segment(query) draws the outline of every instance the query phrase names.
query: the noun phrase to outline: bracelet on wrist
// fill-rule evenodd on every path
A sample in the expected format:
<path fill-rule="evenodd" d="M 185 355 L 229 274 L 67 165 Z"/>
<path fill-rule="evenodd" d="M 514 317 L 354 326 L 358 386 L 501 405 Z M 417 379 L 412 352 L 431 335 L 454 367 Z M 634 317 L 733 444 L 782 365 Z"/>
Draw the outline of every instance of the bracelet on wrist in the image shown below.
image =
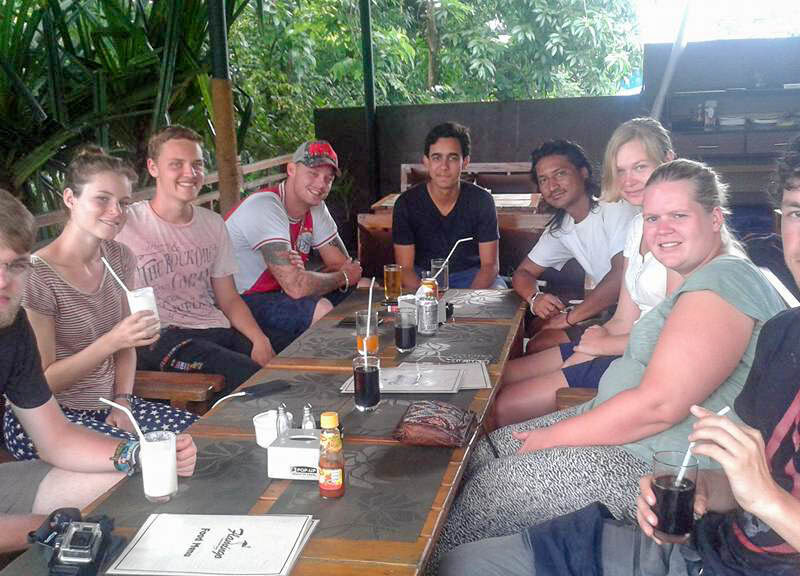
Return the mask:
<path fill-rule="evenodd" d="M 565 319 L 566 322 L 569 327 L 574 327 L 577 325 L 570 322 L 569 316 L 572 311 L 572 309 L 571 309 L 567 311 Z"/>
<path fill-rule="evenodd" d="M 128 401 L 129 404 L 132 403 L 134 397 L 133 394 L 127 393 L 121 393 L 113 395 L 113 399 L 115 401 L 122 399 Z"/>
<path fill-rule="evenodd" d="M 138 440 L 132 440 L 128 439 L 119 443 L 112 457 L 110 458 L 113 462 L 116 470 L 131 476 L 137 472 L 139 468 L 139 456 L 140 444 Z"/>
<path fill-rule="evenodd" d="M 343 293 L 348 291 L 350 286 L 350 283 L 349 278 L 345 270 L 341 270 L 339 271 L 343 274 L 345 281 L 345 286 L 339 288 L 339 291 Z"/>
<path fill-rule="evenodd" d="M 533 293 L 529 299 L 529 307 L 531 312 L 535 315 L 534 306 L 536 299 L 542 294 L 544 294 L 539 290 L 537 288 L 537 291 Z"/>

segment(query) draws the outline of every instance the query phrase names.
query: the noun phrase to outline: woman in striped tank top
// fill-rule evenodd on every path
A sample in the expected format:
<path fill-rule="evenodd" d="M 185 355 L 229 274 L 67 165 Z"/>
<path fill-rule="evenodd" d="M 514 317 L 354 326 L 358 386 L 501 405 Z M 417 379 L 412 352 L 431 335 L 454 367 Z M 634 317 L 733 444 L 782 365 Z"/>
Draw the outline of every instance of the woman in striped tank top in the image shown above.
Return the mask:
<path fill-rule="evenodd" d="M 130 314 L 124 292 L 105 268 L 100 257 L 105 258 L 120 278 L 132 288 L 135 259 L 130 249 L 113 240 L 125 222 L 136 174 L 130 166 L 96 148 L 87 148 L 72 161 L 67 170 L 63 200 L 71 215 L 61 235 L 32 256 L 33 270 L 22 302 L 35 333 L 47 382 L 68 419 L 111 436 L 134 438 L 132 425 L 125 415 L 100 403 L 99 397 L 111 398 L 131 409 L 144 431 L 165 429 L 180 433 L 196 419 L 193 414 L 162 404 L 148 402 L 132 395 L 136 363 L 136 347 L 152 344 L 159 338 L 158 320 L 149 310 Z M 38 458 L 35 448 L 10 409 L 6 410 L 4 431 L 6 446 L 18 460 Z"/>

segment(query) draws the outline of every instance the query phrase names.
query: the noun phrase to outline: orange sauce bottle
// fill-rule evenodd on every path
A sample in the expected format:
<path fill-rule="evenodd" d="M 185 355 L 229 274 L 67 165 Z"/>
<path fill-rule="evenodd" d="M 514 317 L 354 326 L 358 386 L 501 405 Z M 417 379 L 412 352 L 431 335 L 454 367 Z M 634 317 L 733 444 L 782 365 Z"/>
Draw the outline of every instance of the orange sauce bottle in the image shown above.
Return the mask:
<path fill-rule="evenodd" d="M 338 429 L 339 421 L 337 412 L 330 411 L 321 413 L 320 455 L 319 466 L 319 483 L 320 495 L 324 498 L 329 499 L 338 498 L 344 495 L 345 490 L 344 477 L 344 457 L 342 449 L 342 441 Z"/>

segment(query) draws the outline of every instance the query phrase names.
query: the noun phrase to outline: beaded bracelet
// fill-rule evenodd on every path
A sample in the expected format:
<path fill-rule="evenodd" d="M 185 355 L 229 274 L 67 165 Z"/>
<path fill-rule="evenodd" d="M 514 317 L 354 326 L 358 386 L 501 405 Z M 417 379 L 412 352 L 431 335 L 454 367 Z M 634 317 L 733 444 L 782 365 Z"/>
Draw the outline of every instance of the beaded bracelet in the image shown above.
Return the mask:
<path fill-rule="evenodd" d="M 113 462 L 116 470 L 131 476 L 138 471 L 139 463 L 139 456 L 140 444 L 138 440 L 124 440 L 118 444 L 113 456 L 110 458 Z"/>

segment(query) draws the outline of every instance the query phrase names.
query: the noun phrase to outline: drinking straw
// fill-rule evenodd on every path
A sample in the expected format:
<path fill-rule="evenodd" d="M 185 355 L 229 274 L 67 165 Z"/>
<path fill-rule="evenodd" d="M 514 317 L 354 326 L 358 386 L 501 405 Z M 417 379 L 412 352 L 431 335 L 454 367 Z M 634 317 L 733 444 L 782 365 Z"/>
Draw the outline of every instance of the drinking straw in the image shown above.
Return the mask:
<path fill-rule="evenodd" d="M 458 240 L 454 245 L 447 257 L 445 258 L 444 262 L 440 268 L 437 272 L 433 277 L 435 280 L 438 276 L 447 265 L 456 248 L 460 243 L 473 240 L 473 237 L 463 238 Z"/>
<path fill-rule="evenodd" d="M 679 487 L 687 471 L 689 462 L 693 448 L 696 444 L 696 442 L 691 442 L 685 455 L 678 473 L 673 483 L 673 486 Z M 730 409 L 729 405 L 724 407 L 715 414 L 721 417 L 731 410 Z"/>
<path fill-rule="evenodd" d="M 365 359 L 365 368 L 366 366 L 366 362 L 368 341 L 370 333 L 371 313 L 371 309 L 373 293 L 373 290 L 376 278 L 372 277 L 369 290 L 368 307 L 367 324 L 366 331 L 366 335 L 363 341 L 363 356 Z"/>
<path fill-rule="evenodd" d="M 114 271 L 111 266 L 105 258 L 106 257 L 101 257 L 101 259 L 104 264 L 113 277 L 122 288 L 127 295 L 129 291 L 123 282 Z"/>
<path fill-rule="evenodd" d="M 117 403 L 100 396 L 99 401 L 106 404 L 116 408 L 126 414 L 131 421 L 140 440 L 143 444 L 146 441 L 142 432 L 137 422 L 132 414 L 128 408 Z"/>

